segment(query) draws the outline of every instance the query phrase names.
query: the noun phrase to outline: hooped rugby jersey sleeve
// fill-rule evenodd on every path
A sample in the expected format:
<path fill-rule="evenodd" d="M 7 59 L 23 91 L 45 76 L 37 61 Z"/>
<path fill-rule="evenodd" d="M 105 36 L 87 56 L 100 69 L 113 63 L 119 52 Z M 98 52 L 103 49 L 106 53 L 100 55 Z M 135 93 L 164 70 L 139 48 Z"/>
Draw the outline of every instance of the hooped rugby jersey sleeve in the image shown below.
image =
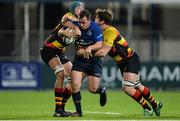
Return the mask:
<path fill-rule="evenodd" d="M 103 33 L 103 45 L 107 45 L 112 47 L 115 40 L 119 34 L 119 32 L 114 29 L 107 29 L 109 30 L 105 30 Z"/>
<path fill-rule="evenodd" d="M 67 13 L 62 17 L 61 22 L 65 22 L 69 20 L 72 21 L 77 21 L 77 17 L 76 17 L 71 13 L 69 12 Z"/>

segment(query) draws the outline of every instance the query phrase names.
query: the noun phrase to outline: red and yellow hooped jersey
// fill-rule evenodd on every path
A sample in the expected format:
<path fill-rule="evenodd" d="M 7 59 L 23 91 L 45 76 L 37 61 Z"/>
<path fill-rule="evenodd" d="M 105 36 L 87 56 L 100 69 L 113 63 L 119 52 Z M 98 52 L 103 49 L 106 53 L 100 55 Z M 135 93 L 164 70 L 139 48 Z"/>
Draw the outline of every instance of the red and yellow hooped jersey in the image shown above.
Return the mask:
<path fill-rule="evenodd" d="M 64 52 L 67 45 L 63 44 L 62 38 L 58 36 L 58 32 L 60 28 L 61 30 L 62 24 L 61 26 L 61 22 L 63 22 L 67 20 L 77 21 L 79 19 L 71 13 L 69 13 L 71 12 L 67 13 L 62 17 L 61 21 L 55 28 L 46 40 L 44 44 L 44 46 L 46 46 L 59 49 L 60 51 Z"/>
<path fill-rule="evenodd" d="M 130 57 L 131 57 L 134 52 L 128 45 L 127 41 L 125 40 L 123 36 L 121 36 L 119 31 L 115 28 L 111 26 L 108 26 L 103 32 L 103 44 L 106 45 L 111 46 L 111 49 L 109 53 L 108 52 L 109 57 L 110 55 L 116 63 L 120 63 L 121 61 Z"/>
<path fill-rule="evenodd" d="M 69 12 L 67 13 L 62 17 L 61 22 L 63 22 L 69 20 L 74 21 L 78 21 L 78 18 L 74 15 L 71 13 Z"/>

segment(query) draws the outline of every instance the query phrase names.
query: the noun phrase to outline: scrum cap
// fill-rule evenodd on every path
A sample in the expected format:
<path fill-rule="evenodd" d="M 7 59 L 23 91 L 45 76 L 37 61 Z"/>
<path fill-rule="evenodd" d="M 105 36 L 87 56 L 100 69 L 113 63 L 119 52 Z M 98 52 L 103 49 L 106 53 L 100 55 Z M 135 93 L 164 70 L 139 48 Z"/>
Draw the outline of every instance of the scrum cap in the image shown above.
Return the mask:
<path fill-rule="evenodd" d="M 78 1 L 74 1 L 69 7 L 70 12 L 73 14 L 75 14 L 75 8 L 79 6 L 84 6 L 84 4 L 83 3 Z"/>

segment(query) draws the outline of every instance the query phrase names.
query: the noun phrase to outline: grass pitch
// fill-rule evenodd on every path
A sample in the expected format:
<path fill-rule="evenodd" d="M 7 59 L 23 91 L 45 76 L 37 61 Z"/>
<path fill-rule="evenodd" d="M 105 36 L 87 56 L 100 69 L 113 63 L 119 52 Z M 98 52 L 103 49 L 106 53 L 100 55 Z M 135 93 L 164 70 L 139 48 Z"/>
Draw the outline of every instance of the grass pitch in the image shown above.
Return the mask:
<path fill-rule="evenodd" d="M 151 117 L 143 117 L 143 111 L 139 104 L 132 99 L 121 91 L 107 91 L 108 95 L 108 100 L 107 104 L 103 107 L 100 106 L 99 101 L 99 95 L 92 94 L 87 91 L 82 91 L 82 99 L 83 117 L 78 118 L 72 117 L 63 117 L 65 118 L 57 117 L 53 117 L 54 107 L 54 95 L 53 91 L 4 91 L 0 90 L 0 120 L 57 120 L 117 120 L 115 121 L 122 120 L 170 120 L 168 121 L 175 120 L 180 120 L 180 92 L 152 92 L 156 99 L 163 101 L 164 105 L 163 106 L 160 117 L 156 117 L 155 115 Z M 75 109 L 71 97 L 67 104 L 66 109 L 70 111 L 74 111 Z"/>

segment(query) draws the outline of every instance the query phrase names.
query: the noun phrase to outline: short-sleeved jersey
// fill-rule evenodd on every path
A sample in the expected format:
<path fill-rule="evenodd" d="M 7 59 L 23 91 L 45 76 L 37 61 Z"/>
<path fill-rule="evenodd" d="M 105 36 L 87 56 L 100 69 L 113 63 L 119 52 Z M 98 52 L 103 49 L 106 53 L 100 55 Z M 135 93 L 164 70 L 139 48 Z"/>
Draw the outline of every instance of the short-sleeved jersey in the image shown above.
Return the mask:
<path fill-rule="evenodd" d="M 77 21 L 78 20 L 76 16 L 75 17 L 72 13 L 68 12 L 70 13 L 66 13 L 62 18 L 61 21 L 55 28 L 46 40 L 44 44 L 44 46 L 46 46 L 59 49 L 60 51 L 64 52 L 67 45 L 64 44 L 61 37 L 58 36 L 58 32 L 61 27 L 62 27 L 60 23 L 67 20 Z"/>
<path fill-rule="evenodd" d="M 106 45 L 111 46 L 111 49 L 109 53 L 108 52 L 109 57 L 110 55 L 116 63 L 120 63 L 123 60 L 128 58 L 132 56 L 134 52 L 128 45 L 127 41 L 122 37 L 124 36 L 121 36 L 119 31 L 115 28 L 111 26 L 108 26 L 103 32 L 103 45 Z"/>
<path fill-rule="evenodd" d="M 85 73 L 90 76 L 95 76 L 99 78 L 101 76 L 102 72 L 102 62 L 101 57 L 96 57 L 94 56 L 89 59 L 87 59 L 82 56 L 80 56 L 76 54 L 73 62 L 73 66 L 72 70 L 80 71 Z M 81 30 L 81 34 L 80 38 L 78 38 L 75 42 L 76 50 L 80 49 L 81 48 L 85 48 L 91 45 L 97 43 L 95 42 L 99 42 L 103 40 L 102 35 L 102 31 L 98 25 L 93 21 L 91 21 L 89 28 L 85 30 L 81 29 L 81 28 L 78 22 L 72 22 L 76 25 L 79 26 L 80 30 Z"/>
<path fill-rule="evenodd" d="M 93 21 L 91 21 L 89 28 L 85 30 L 81 29 L 81 28 L 78 22 L 72 22 L 76 25 L 79 26 L 79 27 L 81 31 L 81 35 L 75 42 L 76 49 L 88 47 L 88 46 L 93 44 L 99 41 L 102 41 L 103 40 L 102 31 L 100 27 Z"/>

